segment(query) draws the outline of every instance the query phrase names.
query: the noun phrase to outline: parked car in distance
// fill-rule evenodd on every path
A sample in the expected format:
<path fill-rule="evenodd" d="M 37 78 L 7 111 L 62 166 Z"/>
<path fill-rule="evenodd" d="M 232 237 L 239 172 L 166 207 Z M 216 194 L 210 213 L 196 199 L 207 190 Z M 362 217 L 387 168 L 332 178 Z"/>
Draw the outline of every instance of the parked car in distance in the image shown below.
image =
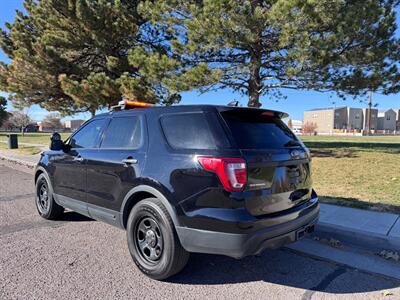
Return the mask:
<path fill-rule="evenodd" d="M 261 109 L 206 105 L 158 107 L 127 101 L 121 104 L 121 110 L 98 115 L 85 123 L 63 143 L 56 133 L 51 141 L 51 150 L 43 153 L 35 170 L 36 204 L 39 214 L 46 219 L 57 219 L 66 208 L 97 220 L 103 221 L 126 230 L 128 247 L 133 260 L 142 272 L 154 279 L 163 280 L 181 271 L 189 260 L 189 253 L 194 252 L 225 255 L 237 258 L 258 254 L 267 248 L 276 248 L 295 241 L 313 231 L 319 215 L 318 197 L 312 187 L 310 168 L 310 153 L 303 144 L 283 122 L 284 113 Z"/>

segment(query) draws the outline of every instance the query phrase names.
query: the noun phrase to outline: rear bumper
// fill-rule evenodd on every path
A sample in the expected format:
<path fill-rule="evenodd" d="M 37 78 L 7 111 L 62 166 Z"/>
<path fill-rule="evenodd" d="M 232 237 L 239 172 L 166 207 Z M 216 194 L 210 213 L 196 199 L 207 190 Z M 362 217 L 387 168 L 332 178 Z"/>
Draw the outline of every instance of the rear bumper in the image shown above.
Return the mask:
<path fill-rule="evenodd" d="M 248 232 L 242 233 L 232 233 L 207 230 L 185 227 L 177 227 L 176 229 L 182 245 L 188 252 L 194 252 L 225 255 L 236 258 L 240 258 L 251 255 L 255 255 L 260 253 L 267 248 L 274 249 L 293 242 L 303 237 L 314 230 L 314 227 L 318 221 L 319 213 L 319 207 L 318 198 L 309 199 L 308 204 L 298 211 L 294 211 L 285 215 L 283 219 L 289 221 L 277 222 L 278 217 L 281 221 L 283 216 L 266 218 L 251 222 L 246 222 L 247 229 L 249 228 Z M 266 225 L 265 227 L 260 227 L 260 223 Z M 243 228 L 244 224 L 237 224 Z M 269 226 L 265 224 L 274 224 Z"/>

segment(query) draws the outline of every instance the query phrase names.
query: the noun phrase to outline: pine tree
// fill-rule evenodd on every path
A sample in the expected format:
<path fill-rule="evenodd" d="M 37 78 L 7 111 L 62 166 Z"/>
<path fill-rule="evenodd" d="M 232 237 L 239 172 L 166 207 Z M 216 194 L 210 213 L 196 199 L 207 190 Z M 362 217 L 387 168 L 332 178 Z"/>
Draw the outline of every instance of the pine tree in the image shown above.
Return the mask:
<path fill-rule="evenodd" d="M 399 39 L 395 37 L 396 19 L 395 7 L 398 1 L 386 0 L 355 1 L 349 0 L 223 0 L 219 1 L 209 0 L 198 1 L 192 0 L 167 0 L 165 1 L 147 1 L 140 6 L 141 11 L 155 22 L 167 26 L 175 33 L 174 52 L 180 55 L 184 63 L 185 69 L 174 81 L 177 89 L 199 88 L 201 92 L 229 88 L 248 97 L 248 106 L 259 107 L 261 103 L 260 97 L 266 95 L 271 98 L 282 96 L 281 89 L 301 89 L 336 92 L 341 96 L 348 94 L 360 97 L 370 90 L 391 93 L 399 91 Z"/>
<path fill-rule="evenodd" d="M 165 32 L 158 30 L 138 14 L 137 6 L 140 1 L 120 0 L 53 0 L 43 1 L 25 0 L 24 4 L 27 14 L 18 12 L 13 24 L 6 24 L 7 30 L 3 32 L 0 44 L 3 50 L 12 60 L 10 64 L 0 64 L 0 89 L 8 92 L 15 106 L 24 106 L 36 103 L 49 110 L 56 110 L 64 114 L 86 111 L 93 113 L 98 109 L 112 105 L 125 96 L 153 103 L 160 102 L 167 103 L 179 100 L 179 95 L 167 87 L 160 78 L 165 68 L 174 68 L 178 64 L 169 58 L 169 37 Z M 156 59 L 165 63 L 156 70 L 148 69 L 148 65 L 155 65 L 146 61 Z"/>

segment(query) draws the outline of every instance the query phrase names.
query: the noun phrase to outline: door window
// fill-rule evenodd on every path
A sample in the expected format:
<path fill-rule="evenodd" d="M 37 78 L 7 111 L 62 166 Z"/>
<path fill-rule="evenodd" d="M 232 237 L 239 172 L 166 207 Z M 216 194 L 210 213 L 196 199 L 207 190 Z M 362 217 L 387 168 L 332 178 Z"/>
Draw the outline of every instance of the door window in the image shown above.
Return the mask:
<path fill-rule="evenodd" d="M 114 148 L 137 149 L 141 146 L 142 142 L 142 130 L 141 125 L 140 118 L 136 116 L 113 118 L 110 123 L 105 133 L 101 146 L 101 148 L 108 149 Z"/>
<path fill-rule="evenodd" d="M 72 148 L 93 148 L 97 146 L 98 139 L 100 135 L 102 129 L 105 123 L 105 119 L 97 119 L 92 121 L 86 125 L 75 134 L 72 136 L 69 142 Z"/>

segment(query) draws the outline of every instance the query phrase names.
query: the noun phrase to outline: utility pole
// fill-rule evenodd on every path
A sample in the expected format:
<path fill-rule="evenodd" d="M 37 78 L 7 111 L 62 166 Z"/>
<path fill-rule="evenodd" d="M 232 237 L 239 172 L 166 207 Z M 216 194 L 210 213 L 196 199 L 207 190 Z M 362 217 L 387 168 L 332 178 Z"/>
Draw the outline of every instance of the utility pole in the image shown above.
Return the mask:
<path fill-rule="evenodd" d="M 370 135 L 371 135 L 371 127 L 372 111 L 372 91 L 370 91 L 369 94 L 368 111 L 368 115 L 367 113 L 368 117 L 367 122 L 368 131 L 367 134 Z"/>

